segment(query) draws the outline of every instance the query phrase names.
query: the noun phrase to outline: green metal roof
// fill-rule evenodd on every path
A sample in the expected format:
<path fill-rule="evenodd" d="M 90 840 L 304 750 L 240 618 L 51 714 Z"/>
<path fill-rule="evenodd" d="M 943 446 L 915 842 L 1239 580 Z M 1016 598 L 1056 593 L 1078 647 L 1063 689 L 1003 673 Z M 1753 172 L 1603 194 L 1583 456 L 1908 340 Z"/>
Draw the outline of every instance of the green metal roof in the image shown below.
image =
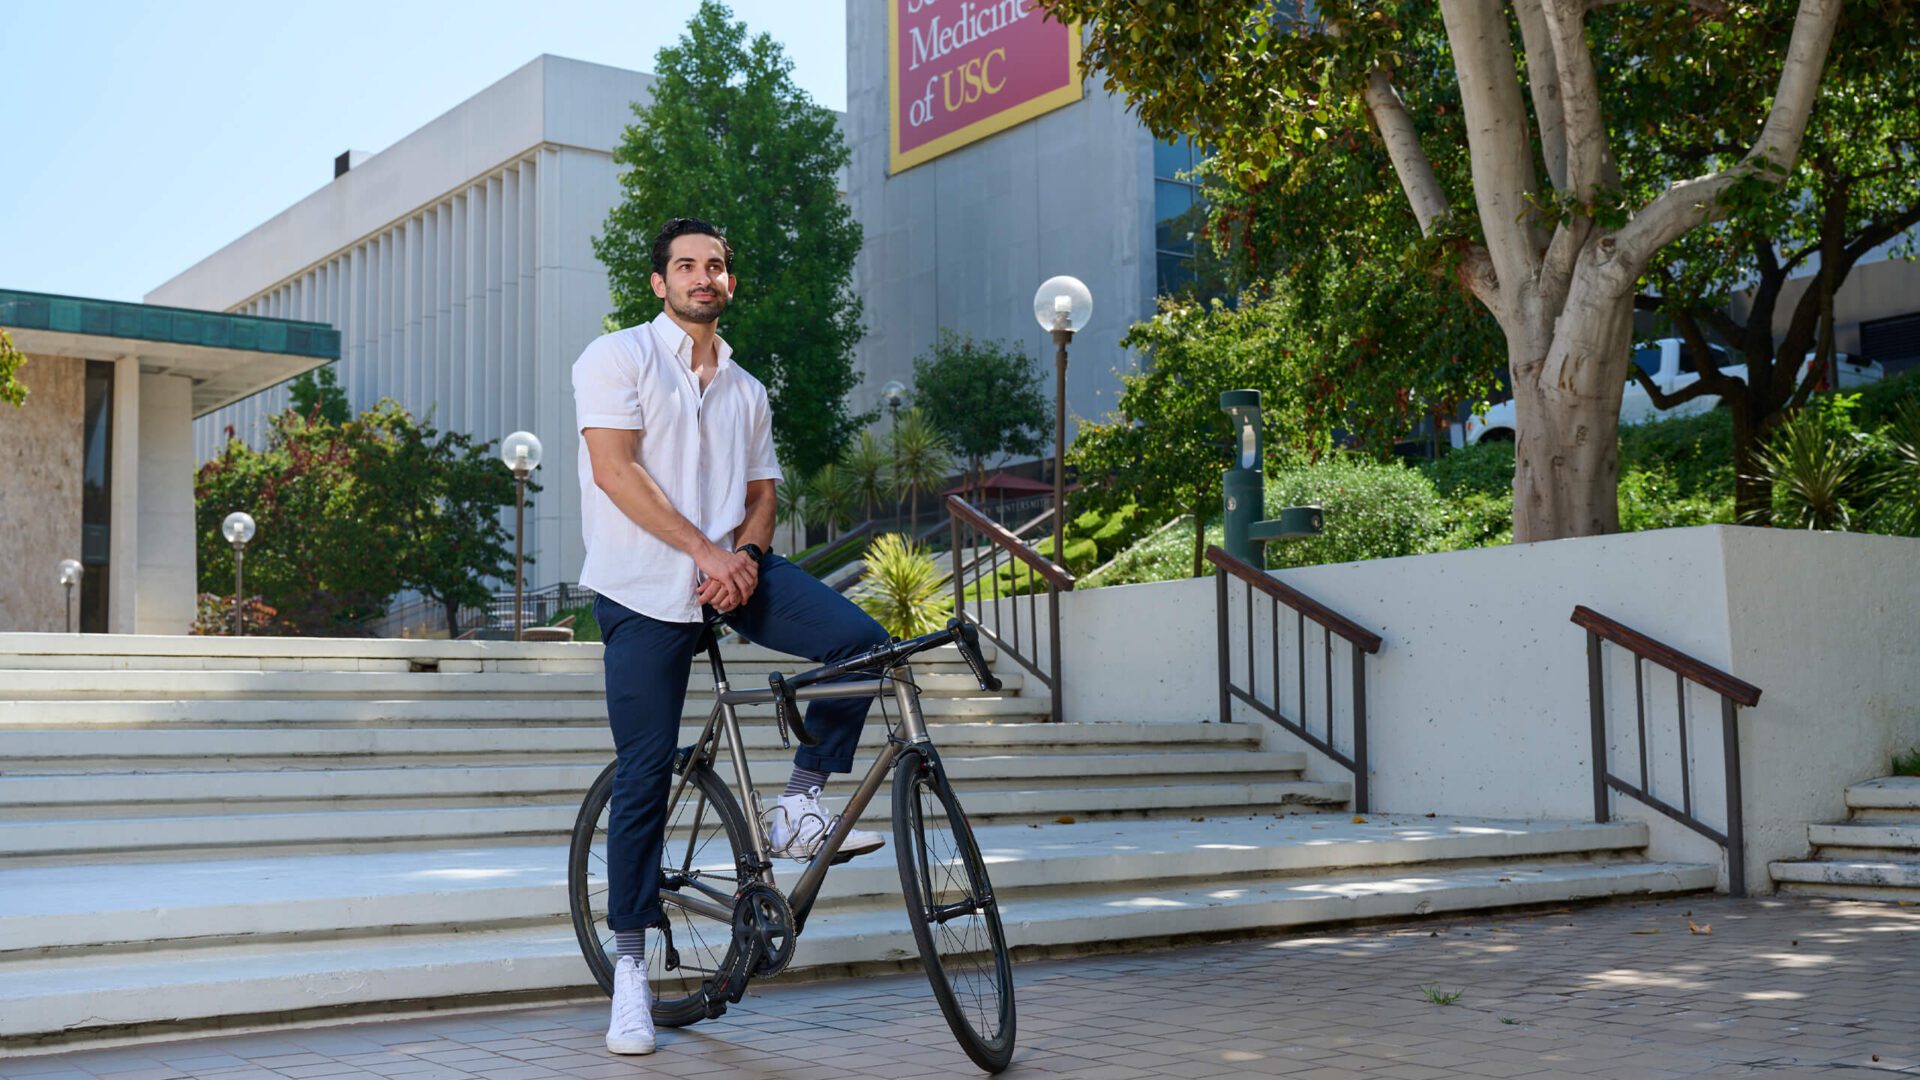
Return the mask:
<path fill-rule="evenodd" d="M 328 324 L 205 311 L 128 302 L 91 299 L 0 289 L 0 327 L 80 334 L 333 360 L 341 358 L 340 332 Z"/>

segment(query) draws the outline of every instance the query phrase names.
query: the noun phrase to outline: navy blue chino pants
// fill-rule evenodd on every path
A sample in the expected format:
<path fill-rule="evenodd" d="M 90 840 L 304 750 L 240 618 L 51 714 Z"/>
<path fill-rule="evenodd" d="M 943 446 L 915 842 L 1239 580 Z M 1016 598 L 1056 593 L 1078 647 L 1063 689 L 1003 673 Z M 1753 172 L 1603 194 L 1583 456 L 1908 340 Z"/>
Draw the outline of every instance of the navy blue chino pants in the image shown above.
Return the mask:
<path fill-rule="evenodd" d="M 703 624 L 660 621 L 600 596 L 594 606 L 603 641 L 606 697 L 618 763 L 611 793 L 607 834 L 608 927 L 616 931 L 648 928 L 661 920 L 658 891 L 667 799 L 689 677 Z M 852 657 L 891 640 L 882 627 L 850 600 L 780 556 L 769 554 L 761 561 L 757 589 L 745 604 L 725 616 L 728 625 L 754 643 L 824 664 Z M 872 699 L 815 700 L 808 705 L 804 723 L 820 742 L 797 750 L 794 765 L 813 771 L 848 773 Z"/>

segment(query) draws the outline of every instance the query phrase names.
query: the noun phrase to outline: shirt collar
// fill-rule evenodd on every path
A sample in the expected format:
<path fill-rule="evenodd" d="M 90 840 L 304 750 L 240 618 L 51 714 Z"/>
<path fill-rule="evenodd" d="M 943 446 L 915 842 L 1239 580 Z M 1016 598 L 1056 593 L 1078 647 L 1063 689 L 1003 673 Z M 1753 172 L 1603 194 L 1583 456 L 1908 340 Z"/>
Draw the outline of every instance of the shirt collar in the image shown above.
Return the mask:
<path fill-rule="evenodd" d="M 691 336 L 663 310 L 650 324 L 659 341 L 664 345 L 682 366 L 690 367 L 692 342 Z M 725 339 L 716 334 L 715 338 L 717 357 L 716 374 L 730 367 L 732 349 Z"/>

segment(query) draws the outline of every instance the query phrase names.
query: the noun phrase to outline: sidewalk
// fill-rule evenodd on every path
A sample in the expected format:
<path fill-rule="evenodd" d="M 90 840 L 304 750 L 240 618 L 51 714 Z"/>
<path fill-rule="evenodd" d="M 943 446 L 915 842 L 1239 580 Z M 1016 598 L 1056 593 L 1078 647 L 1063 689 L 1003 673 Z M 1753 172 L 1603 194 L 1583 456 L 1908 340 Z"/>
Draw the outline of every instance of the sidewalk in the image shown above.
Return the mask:
<path fill-rule="evenodd" d="M 1008 1076 L 1137 1077 L 1281 1076 L 1319 1078 L 1801 1076 L 1855 1070 L 1920 1077 L 1920 908 L 1844 902 L 1697 897 L 1497 918 L 1477 917 L 1104 957 L 1036 962 L 1019 965 L 1020 1048 Z M 563 1006 L 203 1039 L 0 1061 L 0 1080 L 459 1080 L 535 1080 L 640 1076 L 838 1078 L 979 1075 L 954 1046 L 922 978 L 904 976 L 779 986 L 756 992 L 718 1021 L 663 1034 L 657 1055 L 616 1060 L 603 1052 L 604 1005 Z"/>

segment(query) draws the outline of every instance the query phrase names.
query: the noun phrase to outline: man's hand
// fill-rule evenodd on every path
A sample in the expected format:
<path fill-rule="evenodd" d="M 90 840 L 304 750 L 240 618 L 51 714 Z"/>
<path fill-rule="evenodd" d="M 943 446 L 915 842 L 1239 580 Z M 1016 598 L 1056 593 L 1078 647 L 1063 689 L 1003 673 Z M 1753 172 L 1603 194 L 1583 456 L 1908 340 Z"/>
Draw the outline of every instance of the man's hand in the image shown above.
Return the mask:
<path fill-rule="evenodd" d="M 696 598 L 702 605 L 709 605 L 722 612 L 730 611 L 744 604 L 757 587 L 758 565 L 750 556 L 740 552 L 727 552 L 715 545 L 711 545 L 696 558 L 696 564 L 707 577 L 696 589 Z"/>

